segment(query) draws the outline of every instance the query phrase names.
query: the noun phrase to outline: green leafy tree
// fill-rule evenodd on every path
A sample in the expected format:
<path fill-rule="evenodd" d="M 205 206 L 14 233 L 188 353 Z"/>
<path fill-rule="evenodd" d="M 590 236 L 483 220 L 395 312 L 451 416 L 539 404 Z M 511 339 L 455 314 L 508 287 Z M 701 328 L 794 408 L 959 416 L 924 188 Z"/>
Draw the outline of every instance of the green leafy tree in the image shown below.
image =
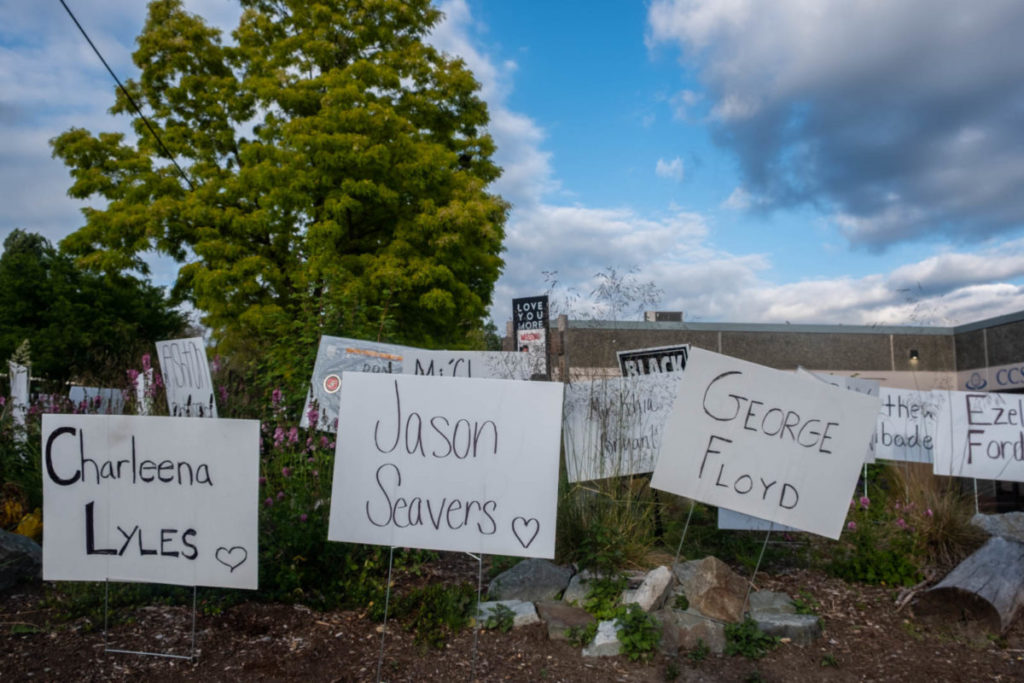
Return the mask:
<path fill-rule="evenodd" d="M 178 0 L 154 0 L 134 56 L 140 78 L 126 82 L 126 91 L 145 113 L 158 137 L 135 115 L 135 137 L 72 129 L 52 140 L 54 153 L 72 169 L 72 197 L 104 199 L 105 207 L 85 210 L 86 224 L 62 242 L 82 263 L 105 272 L 145 270 L 144 253 L 153 249 L 182 263 L 174 290 L 201 309 L 223 352 L 267 351 L 270 344 L 294 362 L 296 349 L 309 349 L 322 332 L 432 346 L 464 347 L 479 343 L 494 284 L 500 274 L 507 203 L 485 189 L 501 172 L 491 160 L 494 145 L 484 129 L 489 117 L 474 77 L 462 61 L 440 53 L 423 40 L 441 16 L 428 0 L 240 0 L 244 12 L 229 44 L 200 18 L 185 12 Z M 129 97 L 119 90 L 112 112 L 134 115 Z"/>
<path fill-rule="evenodd" d="M 6 237 L 0 263 L 0 358 L 8 358 L 28 339 L 31 350 L 32 374 L 59 382 L 74 377 L 85 379 L 121 379 L 126 368 L 135 363 L 141 351 L 152 350 L 152 342 L 179 334 L 186 322 L 182 314 L 174 309 L 162 290 L 139 278 L 115 273 L 105 275 L 79 269 L 70 256 L 63 254 L 40 235 L 15 229 Z"/>

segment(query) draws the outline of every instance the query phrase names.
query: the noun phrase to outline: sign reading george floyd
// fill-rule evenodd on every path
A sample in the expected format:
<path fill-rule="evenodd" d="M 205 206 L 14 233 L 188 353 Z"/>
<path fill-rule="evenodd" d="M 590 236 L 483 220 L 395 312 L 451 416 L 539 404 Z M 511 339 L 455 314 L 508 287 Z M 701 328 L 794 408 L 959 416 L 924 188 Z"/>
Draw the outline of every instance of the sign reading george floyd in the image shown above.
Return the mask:
<path fill-rule="evenodd" d="M 169 414 L 178 417 L 202 417 L 217 418 L 217 412 L 211 376 L 202 337 L 173 340 L 157 341 L 156 346 L 164 383 L 166 388 Z"/>
<path fill-rule="evenodd" d="M 666 425 L 651 487 L 835 539 L 839 537 L 879 409 L 878 399 L 694 347 L 679 387 L 679 392 Z"/>
<path fill-rule="evenodd" d="M 183 420 L 167 417 L 44 414 L 42 420 L 42 461 L 45 531 L 43 546 L 43 580 L 128 581 L 256 589 L 258 576 L 257 513 L 258 498 L 259 422 L 254 420 Z"/>
<path fill-rule="evenodd" d="M 531 557 L 554 558 L 562 384 L 404 375 L 345 373 L 341 386 L 341 403 L 328 537 L 335 541 Z"/>

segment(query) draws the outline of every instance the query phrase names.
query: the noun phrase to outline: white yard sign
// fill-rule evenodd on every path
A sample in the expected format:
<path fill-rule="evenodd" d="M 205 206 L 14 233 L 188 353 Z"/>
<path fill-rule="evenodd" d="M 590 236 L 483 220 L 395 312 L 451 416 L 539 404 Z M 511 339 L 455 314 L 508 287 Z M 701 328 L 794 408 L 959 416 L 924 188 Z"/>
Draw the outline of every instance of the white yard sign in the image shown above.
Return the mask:
<path fill-rule="evenodd" d="M 199 337 L 175 340 L 157 341 L 156 346 L 163 378 L 167 393 L 168 411 L 171 416 L 217 418 L 217 411 L 212 382 L 203 339 Z"/>
<path fill-rule="evenodd" d="M 665 373 L 576 382 L 566 385 L 563 419 L 563 437 L 568 479 L 570 483 L 653 472 L 665 425 L 682 373 Z"/>
<path fill-rule="evenodd" d="M 69 400 L 76 405 L 79 413 L 112 414 L 122 414 L 124 407 L 124 395 L 121 389 L 78 386 L 72 386 L 69 391 Z"/>
<path fill-rule="evenodd" d="M 562 384 L 458 379 L 443 377 L 346 373 L 340 386 L 341 403 L 328 538 L 337 541 L 481 553 L 551 558 L 554 554 Z"/>
<path fill-rule="evenodd" d="M 880 389 L 881 411 L 878 418 L 874 440 L 876 458 L 885 460 L 933 463 L 936 444 L 941 436 L 938 431 L 939 411 L 947 410 L 948 392 L 932 391 L 916 391 L 884 387 Z"/>
<path fill-rule="evenodd" d="M 724 508 L 718 508 L 717 521 L 717 528 L 721 530 L 746 531 L 766 531 L 781 532 L 800 531 L 787 526 L 767 520 L 755 517 Z"/>
<path fill-rule="evenodd" d="M 316 405 L 317 428 L 335 433 L 338 414 L 342 372 L 352 372 L 505 379 L 529 380 L 532 371 L 530 354 L 507 352 L 425 350 L 401 345 L 378 343 L 326 335 L 321 337 L 307 401 L 300 422 L 302 427 L 310 427 L 310 410 Z"/>
<path fill-rule="evenodd" d="M 43 547 L 43 576 L 44 580 L 126 581 L 257 589 L 258 543 L 257 539 L 259 436 L 258 420 L 213 420 L 187 421 L 166 417 L 45 414 L 42 419 L 42 461 L 45 531 Z"/>
<path fill-rule="evenodd" d="M 940 410 L 937 430 L 940 437 L 935 448 L 934 474 L 939 475 L 1006 481 L 1024 481 L 1024 398 L 1017 394 L 984 393 L 952 391 L 935 393 L 948 398 L 948 409 Z"/>
<path fill-rule="evenodd" d="M 694 347 L 666 428 L 651 487 L 829 537 L 838 539 L 879 410 L 878 399 Z"/>
<path fill-rule="evenodd" d="M 880 383 L 876 380 L 870 380 L 827 373 L 816 373 L 798 367 L 796 375 L 815 379 L 839 388 L 860 393 L 871 396 L 879 396 L 880 390 Z M 872 437 L 865 453 L 864 462 L 870 464 L 875 462 L 877 457 L 875 450 L 875 441 Z"/>

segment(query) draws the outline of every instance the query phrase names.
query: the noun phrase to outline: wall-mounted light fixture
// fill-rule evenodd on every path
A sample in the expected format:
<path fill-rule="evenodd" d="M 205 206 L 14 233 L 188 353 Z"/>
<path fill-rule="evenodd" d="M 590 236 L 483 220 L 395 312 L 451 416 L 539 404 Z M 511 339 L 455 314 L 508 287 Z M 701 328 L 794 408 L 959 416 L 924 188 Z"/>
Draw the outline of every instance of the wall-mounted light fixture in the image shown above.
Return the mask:
<path fill-rule="evenodd" d="M 919 361 L 919 354 L 917 349 L 911 349 L 909 352 L 909 358 L 910 362 L 915 363 Z"/>

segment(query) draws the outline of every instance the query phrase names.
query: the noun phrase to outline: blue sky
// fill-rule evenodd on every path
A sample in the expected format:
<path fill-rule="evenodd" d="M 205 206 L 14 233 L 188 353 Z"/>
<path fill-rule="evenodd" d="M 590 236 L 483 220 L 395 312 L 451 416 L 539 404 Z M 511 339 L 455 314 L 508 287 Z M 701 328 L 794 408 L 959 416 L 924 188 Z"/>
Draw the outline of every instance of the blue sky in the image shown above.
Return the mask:
<path fill-rule="evenodd" d="M 506 269 L 494 293 L 493 319 L 502 329 L 513 297 L 542 293 L 552 284 L 555 309 L 575 317 L 611 314 L 593 303 L 596 275 L 612 268 L 635 284 L 653 283 L 662 292 L 657 309 L 683 310 L 690 321 L 938 325 L 963 323 L 1024 309 L 1024 55 L 1024 2 L 921 0 L 881 3 L 853 0 L 651 0 L 647 3 L 443 0 L 446 18 L 430 38 L 439 48 L 465 59 L 482 85 L 504 175 L 492 188 L 513 204 L 507 228 Z M 19 226 L 58 240 L 80 225 L 79 204 L 66 198 L 67 170 L 50 156 L 47 140 L 72 125 L 99 131 L 126 129 L 126 121 L 108 116 L 114 85 L 58 3 L 0 0 L 0 238 Z M 136 75 L 129 56 L 144 18 L 144 4 L 135 0 L 67 1 L 121 79 Z M 188 0 L 185 6 L 226 30 L 234 25 L 238 11 L 229 0 Z M 166 284 L 173 276 L 174 264 L 155 258 L 154 281 Z M 616 317 L 639 320 L 639 310 L 619 310 Z"/>

